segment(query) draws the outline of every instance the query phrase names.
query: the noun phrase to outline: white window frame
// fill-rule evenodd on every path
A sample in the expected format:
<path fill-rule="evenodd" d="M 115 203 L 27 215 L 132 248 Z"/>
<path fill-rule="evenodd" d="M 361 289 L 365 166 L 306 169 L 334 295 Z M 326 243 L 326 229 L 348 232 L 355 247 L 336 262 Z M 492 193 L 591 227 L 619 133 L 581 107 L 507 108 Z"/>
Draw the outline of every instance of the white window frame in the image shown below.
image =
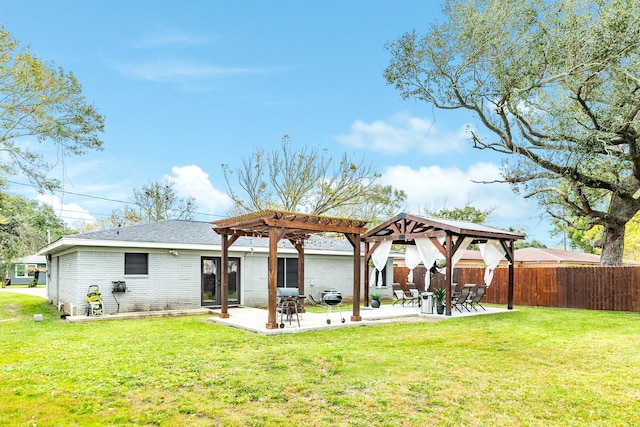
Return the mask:
<path fill-rule="evenodd" d="M 35 276 L 35 269 L 36 269 L 38 265 L 36 264 L 32 264 L 18 263 L 16 264 L 15 265 L 15 278 L 29 278 L 33 279 Z M 20 267 L 24 268 L 23 272 L 19 271 L 22 270 Z M 31 267 L 31 271 L 29 271 L 30 269 Z"/>

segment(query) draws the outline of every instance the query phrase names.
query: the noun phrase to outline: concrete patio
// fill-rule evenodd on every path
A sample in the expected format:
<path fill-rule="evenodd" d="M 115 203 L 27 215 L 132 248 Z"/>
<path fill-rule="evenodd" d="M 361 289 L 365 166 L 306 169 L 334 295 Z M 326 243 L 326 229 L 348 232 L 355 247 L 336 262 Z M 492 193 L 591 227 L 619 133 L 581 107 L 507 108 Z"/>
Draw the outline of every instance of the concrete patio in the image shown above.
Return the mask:
<path fill-rule="evenodd" d="M 211 315 L 206 321 L 266 335 L 273 335 L 353 327 L 361 327 L 404 322 L 435 322 L 464 317 L 508 313 L 517 311 L 499 307 L 486 306 L 486 311 L 479 307 L 477 312 L 472 309 L 469 313 L 464 309 L 460 312 L 454 309 L 451 316 L 432 314 L 423 314 L 417 305 L 394 305 L 387 303 L 376 309 L 369 307 L 360 307 L 360 314 L 363 321 L 355 322 L 350 320 L 352 313 L 350 307 L 341 308 L 343 323 L 337 307 L 333 307 L 330 315 L 327 310 L 318 313 L 310 312 L 300 314 L 300 327 L 294 315 L 290 322 L 285 318 L 283 323 L 285 327 L 276 329 L 267 329 L 266 325 L 268 317 L 268 310 L 241 306 L 228 308 L 230 318 L 219 318 L 220 309 L 202 307 L 194 309 L 176 310 L 167 310 L 119 313 L 106 313 L 101 316 L 87 316 L 82 313 L 72 316 L 66 316 L 65 321 L 70 322 L 87 322 L 111 320 L 139 319 L 153 317 L 167 317 L 201 315 Z M 44 288 L 0 288 L 0 291 L 22 293 L 46 298 L 46 292 Z M 276 321 L 280 324 L 281 318 L 279 314 Z M 327 323 L 328 318 L 332 323 Z"/>
<path fill-rule="evenodd" d="M 342 324 L 340 314 L 334 306 L 331 315 L 327 312 L 320 313 L 310 312 L 300 314 L 300 327 L 294 314 L 290 322 L 284 317 L 284 328 L 272 329 L 267 329 L 266 325 L 268 317 L 268 311 L 264 309 L 245 307 L 228 308 L 229 318 L 221 318 L 217 316 L 210 317 L 207 321 L 265 335 L 275 335 L 289 333 L 295 333 L 342 328 L 371 326 L 389 323 L 410 322 L 435 322 L 464 317 L 514 312 L 505 308 L 487 307 L 484 311 L 480 307 L 476 313 L 472 308 L 471 312 L 454 310 L 451 316 L 432 314 L 422 314 L 419 306 L 404 306 L 387 304 L 377 309 L 361 307 L 360 314 L 363 320 L 357 322 L 351 321 L 351 311 L 342 310 L 342 317 L 346 320 Z M 278 313 L 277 322 L 281 324 L 281 317 Z M 219 314 L 220 310 L 213 309 L 214 313 Z M 332 322 L 327 325 L 327 318 Z"/>

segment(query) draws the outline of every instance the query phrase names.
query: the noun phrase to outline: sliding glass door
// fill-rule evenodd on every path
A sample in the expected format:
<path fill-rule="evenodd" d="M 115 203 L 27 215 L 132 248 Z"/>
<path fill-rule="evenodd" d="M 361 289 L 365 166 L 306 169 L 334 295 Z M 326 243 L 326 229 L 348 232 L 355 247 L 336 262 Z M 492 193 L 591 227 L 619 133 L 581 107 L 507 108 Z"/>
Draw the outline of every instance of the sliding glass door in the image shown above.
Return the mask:
<path fill-rule="evenodd" d="M 201 257 L 201 297 L 203 306 L 214 306 L 221 305 L 221 257 Z M 228 302 L 231 304 L 239 304 L 240 282 L 240 258 L 229 258 L 228 263 L 228 277 L 229 282 L 228 287 L 229 291 Z"/>

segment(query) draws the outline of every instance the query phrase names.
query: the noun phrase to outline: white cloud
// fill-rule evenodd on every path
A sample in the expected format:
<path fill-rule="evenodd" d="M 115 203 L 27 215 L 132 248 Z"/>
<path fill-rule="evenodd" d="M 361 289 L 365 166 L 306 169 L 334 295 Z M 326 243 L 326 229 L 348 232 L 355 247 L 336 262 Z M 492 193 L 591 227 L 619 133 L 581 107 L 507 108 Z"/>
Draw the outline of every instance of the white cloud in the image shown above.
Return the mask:
<path fill-rule="evenodd" d="M 64 223 L 71 227 L 75 227 L 79 225 L 90 223 L 95 223 L 95 218 L 91 215 L 89 211 L 83 208 L 79 205 L 75 203 L 62 203 L 58 197 L 54 195 L 46 195 L 40 194 L 36 197 L 40 202 L 51 206 L 55 212 Z"/>
<path fill-rule="evenodd" d="M 416 152 L 420 154 L 439 154 L 449 152 L 458 152 L 462 151 L 463 144 L 468 137 L 465 127 L 454 133 L 441 131 L 437 126 L 428 119 L 415 117 L 407 113 L 399 113 L 392 116 L 388 121 L 378 120 L 368 123 L 358 120 L 351 125 L 351 132 L 347 135 L 340 135 L 336 138 L 344 144 L 359 148 L 390 154 L 398 154 L 412 152 Z"/>
<path fill-rule="evenodd" d="M 151 61 L 135 63 L 120 63 L 115 66 L 118 71 L 122 74 L 135 77 L 140 79 L 163 83 L 180 82 L 193 79 L 212 79 L 237 75 L 243 75 L 263 72 L 264 70 L 256 68 L 240 67 L 222 67 L 205 64 L 200 64 L 195 62 L 179 59 L 164 59 Z"/>
<path fill-rule="evenodd" d="M 531 214 L 523 199 L 515 195 L 507 184 L 484 184 L 472 181 L 490 181 L 500 179 L 500 169 L 498 165 L 491 163 L 476 163 L 471 165 L 465 170 L 455 167 L 426 166 L 416 169 L 403 165 L 397 165 L 386 168 L 381 177 L 381 183 L 393 186 L 406 192 L 407 196 L 407 208 L 410 213 L 422 213 L 423 209 L 436 210 L 444 207 L 448 208 L 463 207 L 469 202 L 478 209 L 495 209 L 489 219 L 509 219 L 519 223 Z"/>
<path fill-rule="evenodd" d="M 184 47 L 208 44 L 215 39 L 209 36 L 198 35 L 187 33 L 180 30 L 169 28 L 161 28 L 156 31 L 141 38 L 134 43 L 134 47 L 146 49 L 147 48 L 153 48 L 173 46 L 176 47 Z"/>
<path fill-rule="evenodd" d="M 182 197 L 193 197 L 197 205 L 197 211 L 215 216 L 225 216 L 227 210 L 232 207 L 233 203 L 226 193 L 215 188 L 209 179 L 209 175 L 196 165 L 189 165 L 191 166 L 171 167 L 172 175 L 165 175 L 166 179 L 172 182 L 177 193 Z"/>

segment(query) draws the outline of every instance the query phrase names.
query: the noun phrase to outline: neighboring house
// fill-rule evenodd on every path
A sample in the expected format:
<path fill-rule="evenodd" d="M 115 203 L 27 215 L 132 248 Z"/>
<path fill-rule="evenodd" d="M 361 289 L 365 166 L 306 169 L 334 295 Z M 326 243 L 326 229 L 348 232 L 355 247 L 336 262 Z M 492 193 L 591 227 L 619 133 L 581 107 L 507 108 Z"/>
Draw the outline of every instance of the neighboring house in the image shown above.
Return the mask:
<path fill-rule="evenodd" d="M 600 256 L 582 252 L 568 251 L 557 249 L 530 247 L 519 249 L 514 250 L 515 268 L 557 267 L 594 266 L 600 265 Z M 462 258 L 455 266 L 460 268 L 471 267 L 484 267 L 484 263 L 480 252 L 476 250 L 466 250 Z M 508 262 L 504 259 L 500 262 L 499 267 L 506 267 Z"/>
<path fill-rule="evenodd" d="M 46 284 L 46 260 L 45 256 L 39 255 L 33 255 L 24 257 L 14 260 L 13 267 L 10 271 L 9 278 L 11 285 L 20 285 L 31 284 L 36 276 L 37 274 L 38 278 L 37 283 L 41 285 Z"/>
<path fill-rule="evenodd" d="M 600 266 L 600 256 L 593 254 L 555 249 L 543 248 L 530 247 L 521 249 L 515 251 L 515 267 L 555 267 L 596 266 Z"/>
<path fill-rule="evenodd" d="M 91 285 L 99 286 L 106 313 L 196 308 L 204 306 L 220 306 L 221 237 L 213 231 L 213 224 L 205 222 L 169 220 L 160 222 L 64 236 L 42 249 L 39 254 L 46 255 L 48 263 L 48 300 L 70 314 L 81 314 L 86 306 L 85 298 Z M 340 291 L 346 299 L 353 297 L 353 248 L 347 240 L 313 235 L 305 242 L 304 293 L 319 297 L 322 291 L 332 289 Z M 268 303 L 268 239 L 241 237 L 232 245 L 229 254 L 229 304 L 263 307 Z M 278 243 L 278 287 L 298 287 L 297 251 L 287 240 Z M 118 283 L 126 287 L 126 292 L 112 291 Z"/>

